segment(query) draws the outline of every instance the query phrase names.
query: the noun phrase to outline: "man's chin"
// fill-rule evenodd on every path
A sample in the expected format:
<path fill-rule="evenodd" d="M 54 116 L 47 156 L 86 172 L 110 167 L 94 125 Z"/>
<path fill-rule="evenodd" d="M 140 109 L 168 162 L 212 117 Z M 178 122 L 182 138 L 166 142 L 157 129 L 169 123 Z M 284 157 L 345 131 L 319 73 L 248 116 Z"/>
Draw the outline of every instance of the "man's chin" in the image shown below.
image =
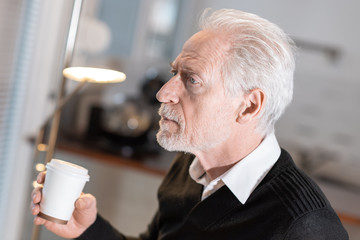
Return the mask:
<path fill-rule="evenodd" d="M 174 136 L 174 135 L 167 131 L 161 131 L 161 130 L 157 133 L 156 138 L 157 136 L 157 141 L 161 147 L 168 151 L 184 151 L 184 149 L 179 145 L 181 145 L 178 136 Z"/>

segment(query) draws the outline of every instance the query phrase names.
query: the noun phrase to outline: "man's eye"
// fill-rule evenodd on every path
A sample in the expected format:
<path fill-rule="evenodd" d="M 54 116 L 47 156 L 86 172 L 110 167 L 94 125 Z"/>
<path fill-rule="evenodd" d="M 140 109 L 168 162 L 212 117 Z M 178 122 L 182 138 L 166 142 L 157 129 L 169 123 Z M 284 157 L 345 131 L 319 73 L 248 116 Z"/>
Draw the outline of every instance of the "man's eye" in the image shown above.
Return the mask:
<path fill-rule="evenodd" d="M 195 84 L 200 83 L 194 79 L 195 78 L 190 77 L 189 79 L 190 83 Z"/>
<path fill-rule="evenodd" d="M 177 75 L 178 72 L 174 70 L 172 70 L 171 73 L 173 76 Z"/>

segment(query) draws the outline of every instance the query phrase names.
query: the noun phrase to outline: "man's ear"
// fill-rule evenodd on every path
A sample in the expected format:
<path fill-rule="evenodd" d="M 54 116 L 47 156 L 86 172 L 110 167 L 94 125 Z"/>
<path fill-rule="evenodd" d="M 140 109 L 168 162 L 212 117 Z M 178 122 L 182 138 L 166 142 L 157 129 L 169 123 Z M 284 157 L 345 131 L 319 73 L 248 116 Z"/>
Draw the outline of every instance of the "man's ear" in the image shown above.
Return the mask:
<path fill-rule="evenodd" d="M 237 122 L 243 124 L 253 120 L 256 119 L 263 109 L 265 105 L 266 99 L 266 95 L 261 89 L 257 88 L 249 91 L 248 93 L 244 94 L 244 98 L 239 110 L 237 118 Z"/>

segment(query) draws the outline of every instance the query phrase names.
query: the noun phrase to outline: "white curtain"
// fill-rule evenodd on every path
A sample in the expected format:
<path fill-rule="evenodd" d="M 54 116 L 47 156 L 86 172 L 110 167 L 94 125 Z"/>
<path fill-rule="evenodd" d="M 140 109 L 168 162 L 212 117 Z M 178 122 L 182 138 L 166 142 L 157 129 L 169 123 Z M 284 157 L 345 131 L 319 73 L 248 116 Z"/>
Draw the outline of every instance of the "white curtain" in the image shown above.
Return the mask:
<path fill-rule="evenodd" d="M 0 148 L 0 239 L 12 240 L 30 239 L 32 217 L 29 210 L 31 186 L 33 178 L 33 163 L 32 159 L 33 147 L 28 139 L 35 136 L 39 127 L 44 120 L 54 107 L 54 102 L 50 96 L 56 92 L 61 74 L 60 70 L 65 39 L 73 0 L 0 0 L 0 7 Z"/>
<path fill-rule="evenodd" d="M 22 21 L 25 14 L 23 8 L 24 0 L 9 0 L 0 2 L 0 85 L 0 236 L 6 236 L 7 217 L 5 217 L 8 213 L 7 209 L 11 200 L 9 196 L 12 187 L 11 180 L 16 176 L 12 176 L 14 164 L 11 163 L 15 160 L 16 151 L 21 149 L 19 146 L 19 141 L 21 125 L 21 119 L 23 115 L 23 109 L 26 92 L 26 79 L 22 76 L 27 72 L 25 60 L 26 62 L 27 53 L 22 51 L 21 46 L 24 47 L 25 42 L 20 40 Z"/>

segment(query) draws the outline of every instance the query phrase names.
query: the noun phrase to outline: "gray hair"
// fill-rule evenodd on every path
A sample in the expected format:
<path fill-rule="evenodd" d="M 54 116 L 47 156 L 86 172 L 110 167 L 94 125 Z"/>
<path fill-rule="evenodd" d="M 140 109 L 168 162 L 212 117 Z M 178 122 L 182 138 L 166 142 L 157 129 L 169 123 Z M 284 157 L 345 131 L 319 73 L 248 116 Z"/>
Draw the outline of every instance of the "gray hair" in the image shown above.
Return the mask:
<path fill-rule="evenodd" d="M 264 109 L 259 117 L 259 124 L 257 129 L 260 133 L 265 134 L 273 131 L 276 122 L 290 103 L 292 99 L 293 91 L 293 77 L 295 66 L 295 61 L 293 53 L 294 47 L 293 41 L 276 25 L 256 15 L 237 10 L 227 9 L 222 9 L 211 12 L 207 8 L 200 18 L 200 26 L 201 30 L 210 30 L 221 34 L 225 34 L 230 44 L 230 49 L 226 56 L 228 56 L 222 66 L 221 73 L 224 80 L 224 85 L 227 92 L 234 96 L 248 92 L 253 89 L 259 88 L 265 92 L 267 99 Z"/>

